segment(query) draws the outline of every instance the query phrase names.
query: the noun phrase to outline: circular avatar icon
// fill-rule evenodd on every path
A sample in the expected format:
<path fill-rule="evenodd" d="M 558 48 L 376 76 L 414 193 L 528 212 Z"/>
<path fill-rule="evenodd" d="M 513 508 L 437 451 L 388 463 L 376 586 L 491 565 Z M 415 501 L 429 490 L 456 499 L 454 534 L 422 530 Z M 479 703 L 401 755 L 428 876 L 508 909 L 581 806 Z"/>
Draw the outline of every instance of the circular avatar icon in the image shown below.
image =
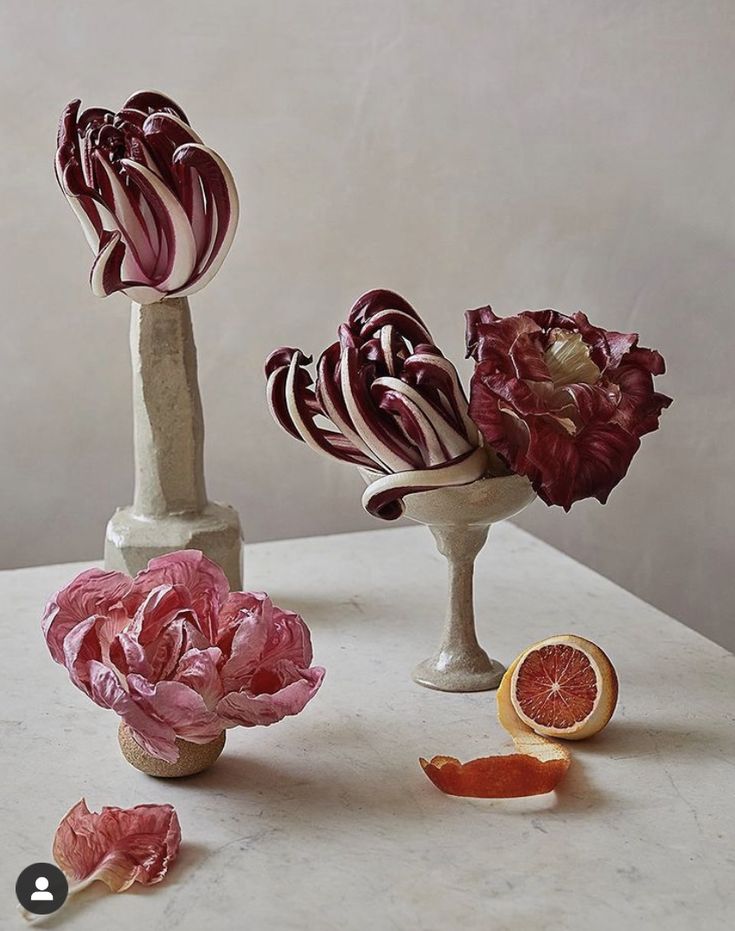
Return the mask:
<path fill-rule="evenodd" d="M 64 874 L 57 866 L 47 863 L 35 863 L 25 868 L 18 877 L 16 884 L 16 895 L 21 905 L 28 911 L 34 914 L 43 915 L 53 913 L 62 906 L 68 895 L 68 883 Z"/>

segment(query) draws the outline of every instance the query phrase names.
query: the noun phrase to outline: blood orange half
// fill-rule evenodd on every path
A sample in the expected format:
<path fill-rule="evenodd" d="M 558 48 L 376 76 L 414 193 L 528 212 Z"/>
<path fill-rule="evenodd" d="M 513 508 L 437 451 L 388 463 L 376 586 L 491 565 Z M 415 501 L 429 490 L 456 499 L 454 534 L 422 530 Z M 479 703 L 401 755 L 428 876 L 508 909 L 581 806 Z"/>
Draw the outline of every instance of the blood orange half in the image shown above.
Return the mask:
<path fill-rule="evenodd" d="M 575 635 L 567 634 L 550 638 L 528 648 L 513 665 L 510 685 L 511 701 L 518 717 L 539 735 L 577 740 L 594 735 L 604 728 L 612 716 L 618 698 L 618 680 L 612 664 L 604 652 L 592 642 Z"/>

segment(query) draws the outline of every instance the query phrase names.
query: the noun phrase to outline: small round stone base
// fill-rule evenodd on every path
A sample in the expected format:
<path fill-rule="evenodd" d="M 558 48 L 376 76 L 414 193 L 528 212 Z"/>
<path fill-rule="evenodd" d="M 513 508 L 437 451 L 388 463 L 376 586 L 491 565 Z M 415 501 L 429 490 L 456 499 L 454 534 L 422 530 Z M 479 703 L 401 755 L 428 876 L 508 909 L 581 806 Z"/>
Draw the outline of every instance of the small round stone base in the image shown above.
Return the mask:
<path fill-rule="evenodd" d="M 506 670 L 498 661 L 489 659 L 485 654 L 486 663 L 464 662 L 459 658 L 455 657 L 453 662 L 446 663 L 441 656 L 428 659 L 418 665 L 412 675 L 413 680 L 424 687 L 447 692 L 477 692 L 497 689 Z"/>
<path fill-rule="evenodd" d="M 179 758 L 175 763 L 171 763 L 152 756 L 136 742 L 125 722 L 121 722 L 118 731 L 118 739 L 123 756 L 135 768 L 149 776 L 164 778 L 173 778 L 193 775 L 203 771 L 213 765 L 220 755 L 225 745 L 226 731 L 222 732 L 218 737 L 206 744 L 196 744 L 177 737 L 176 742 L 179 752 Z"/>

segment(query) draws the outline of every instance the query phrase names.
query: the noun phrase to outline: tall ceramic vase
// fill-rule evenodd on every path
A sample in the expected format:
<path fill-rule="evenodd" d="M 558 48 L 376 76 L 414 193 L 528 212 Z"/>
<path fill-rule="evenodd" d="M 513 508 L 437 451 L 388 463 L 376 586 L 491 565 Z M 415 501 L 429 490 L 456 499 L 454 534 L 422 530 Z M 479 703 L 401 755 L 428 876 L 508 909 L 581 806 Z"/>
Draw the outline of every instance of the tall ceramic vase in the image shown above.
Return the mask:
<path fill-rule="evenodd" d="M 415 668 L 413 675 L 415 682 L 430 688 L 451 692 L 469 692 L 495 689 L 506 669 L 496 660 L 491 659 L 477 641 L 473 597 L 473 584 L 475 560 L 486 541 L 491 524 L 513 516 L 534 499 L 535 494 L 526 478 L 518 474 L 480 479 L 468 485 L 450 487 L 408 495 L 404 500 L 406 517 L 429 526 L 440 553 L 446 558 L 448 567 L 448 600 L 445 623 L 439 644 L 434 654 Z"/>
<path fill-rule="evenodd" d="M 197 360 L 189 306 L 186 298 L 171 298 L 146 305 L 133 303 L 131 317 L 131 348 L 133 389 L 135 485 L 133 505 L 118 509 L 107 525 L 105 548 L 105 568 L 120 570 L 132 575 L 144 568 L 152 557 L 181 549 L 198 549 L 222 567 L 233 590 L 242 590 L 240 518 L 232 507 L 207 501 L 203 462 L 204 425 L 197 375 Z"/>

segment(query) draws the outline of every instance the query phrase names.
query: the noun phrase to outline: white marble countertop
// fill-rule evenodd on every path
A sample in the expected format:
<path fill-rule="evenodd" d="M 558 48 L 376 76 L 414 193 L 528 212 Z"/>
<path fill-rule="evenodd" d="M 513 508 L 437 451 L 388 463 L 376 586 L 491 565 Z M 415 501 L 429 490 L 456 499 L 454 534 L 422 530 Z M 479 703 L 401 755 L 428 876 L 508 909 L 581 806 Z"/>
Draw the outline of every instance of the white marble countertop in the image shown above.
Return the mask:
<path fill-rule="evenodd" d="M 246 587 L 268 590 L 276 602 L 301 611 L 312 628 L 316 660 L 328 669 L 323 690 L 301 716 L 269 728 L 230 730 L 224 754 L 213 770 L 185 781 L 156 781 L 130 768 L 118 754 L 116 716 L 93 705 L 49 658 L 38 627 L 44 601 L 83 566 L 58 566 L 0 572 L 3 780 L 0 927 L 23 927 L 15 913 L 14 878 L 30 862 L 49 860 L 52 835 L 61 816 L 83 795 L 91 807 L 170 801 L 179 812 L 184 842 L 179 860 L 161 885 L 114 895 L 98 882 L 41 925 L 79 930 L 156 929 L 399 931 L 573 929 L 730 929 L 735 927 L 735 780 L 735 657 L 512 525 L 496 526 L 478 564 L 477 605 L 481 640 L 491 654 L 508 663 L 521 648 L 549 634 L 570 631 L 589 636 L 610 653 L 621 679 L 621 700 L 613 721 L 603 735 L 572 746 L 574 764 L 557 794 L 525 800 L 465 800 L 443 796 L 423 775 L 416 758 L 441 753 L 467 759 L 512 748 L 494 717 L 494 693 L 450 696 L 415 686 L 408 673 L 435 646 L 444 602 L 444 568 L 427 530 L 419 527 L 255 545 L 246 550 Z"/>

